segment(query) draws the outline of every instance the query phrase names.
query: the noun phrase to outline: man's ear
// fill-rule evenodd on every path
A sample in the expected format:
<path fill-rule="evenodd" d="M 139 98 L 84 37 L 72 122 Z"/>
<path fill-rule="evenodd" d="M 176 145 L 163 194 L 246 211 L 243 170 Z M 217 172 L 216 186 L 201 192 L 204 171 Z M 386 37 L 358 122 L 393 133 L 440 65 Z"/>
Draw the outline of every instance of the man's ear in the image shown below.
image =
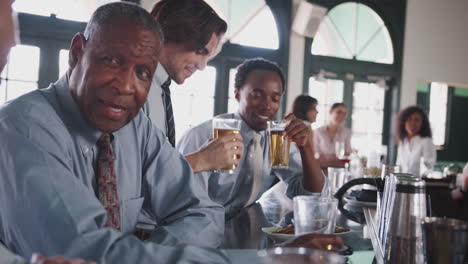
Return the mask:
<path fill-rule="evenodd" d="M 235 96 L 235 98 L 238 103 L 240 100 L 240 89 L 236 89 L 234 90 Z"/>
<path fill-rule="evenodd" d="M 69 53 L 69 68 L 70 72 L 74 69 L 78 62 L 80 60 L 84 53 L 84 49 L 86 44 L 86 39 L 82 33 L 77 33 L 73 38 L 70 46 Z"/>

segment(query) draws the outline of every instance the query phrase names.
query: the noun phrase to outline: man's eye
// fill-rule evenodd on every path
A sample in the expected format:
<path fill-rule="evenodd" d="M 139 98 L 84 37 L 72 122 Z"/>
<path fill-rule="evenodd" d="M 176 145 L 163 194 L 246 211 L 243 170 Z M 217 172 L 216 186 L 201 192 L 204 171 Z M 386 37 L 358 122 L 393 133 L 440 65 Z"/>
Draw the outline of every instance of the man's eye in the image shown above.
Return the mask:
<path fill-rule="evenodd" d="M 145 69 L 137 69 L 136 72 L 137 76 L 142 80 L 146 81 L 151 79 L 151 75 L 149 71 Z"/>
<path fill-rule="evenodd" d="M 107 63 L 113 64 L 117 65 L 120 64 L 120 60 L 118 58 L 114 57 L 107 56 L 109 57 L 104 57 L 103 60 Z"/>

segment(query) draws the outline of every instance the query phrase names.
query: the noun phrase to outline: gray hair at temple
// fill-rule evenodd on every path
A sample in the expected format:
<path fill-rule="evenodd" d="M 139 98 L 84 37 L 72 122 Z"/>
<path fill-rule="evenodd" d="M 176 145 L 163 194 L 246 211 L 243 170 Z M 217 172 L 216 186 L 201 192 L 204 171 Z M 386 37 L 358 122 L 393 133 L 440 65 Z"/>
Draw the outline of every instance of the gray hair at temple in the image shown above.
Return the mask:
<path fill-rule="evenodd" d="M 95 33 L 99 31 L 100 27 L 112 25 L 114 21 L 126 21 L 131 24 L 141 27 L 144 29 L 152 32 L 159 36 L 160 42 L 159 47 L 163 47 L 164 39 L 163 33 L 159 24 L 150 13 L 138 5 L 126 2 L 115 2 L 101 6 L 94 12 L 85 29 L 84 34 L 86 40 L 92 39 Z"/>

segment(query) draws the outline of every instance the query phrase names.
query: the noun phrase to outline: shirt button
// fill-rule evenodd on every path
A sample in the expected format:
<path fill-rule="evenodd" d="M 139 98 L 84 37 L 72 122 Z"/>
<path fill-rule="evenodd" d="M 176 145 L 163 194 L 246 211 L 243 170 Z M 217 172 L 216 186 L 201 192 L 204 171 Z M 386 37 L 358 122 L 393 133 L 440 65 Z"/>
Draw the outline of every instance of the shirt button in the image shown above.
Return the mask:
<path fill-rule="evenodd" d="M 89 150 L 89 149 L 86 145 L 83 149 L 84 153 L 87 154 Z"/>

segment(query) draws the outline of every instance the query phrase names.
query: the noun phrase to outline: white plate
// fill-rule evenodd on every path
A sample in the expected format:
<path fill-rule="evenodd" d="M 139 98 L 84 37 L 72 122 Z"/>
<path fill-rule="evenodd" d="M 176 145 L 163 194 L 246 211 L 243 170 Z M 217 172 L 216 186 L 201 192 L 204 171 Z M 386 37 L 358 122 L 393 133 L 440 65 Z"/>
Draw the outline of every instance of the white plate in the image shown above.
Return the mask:
<path fill-rule="evenodd" d="M 262 230 L 267 236 L 275 240 L 280 241 L 285 241 L 289 239 L 293 238 L 296 236 L 293 234 L 288 234 L 272 233 L 282 227 L 263 227 Z M 347 234 L 351 232 L 351 230 L 347 230 L 349 231 L 333 234 L 339 236 Z"/>
<path fill-rule="evenodd" d="M 346 197 L 344 197 L 344 201 L 348 204 L 352 206 L 361 207 L 368 207 L 375 208 L 376 206 L 376 202 L 371 202 L 359 201 L 352 199 L 350 199 Z"/>
<path fill-rule="evenodd" d="M 280 241 L 285 241 L 289 239 L 293 238 L 296 236 L 293 234 L 286 234 L 272 233 L 275 231 L 279 229 L 281 227 L 264 227 L 263 226 L 262 231 L 267 234 L 267 236 L 273 239 Z"/>

